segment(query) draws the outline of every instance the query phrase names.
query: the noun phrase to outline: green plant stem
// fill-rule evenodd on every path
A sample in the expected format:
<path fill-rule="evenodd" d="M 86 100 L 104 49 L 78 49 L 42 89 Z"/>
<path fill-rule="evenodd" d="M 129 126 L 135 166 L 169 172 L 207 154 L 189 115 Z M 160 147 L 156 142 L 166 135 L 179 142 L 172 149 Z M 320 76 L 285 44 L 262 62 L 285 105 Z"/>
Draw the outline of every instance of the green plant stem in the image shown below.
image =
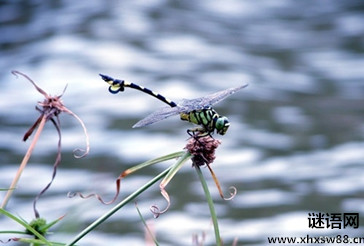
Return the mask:
<path fill-rule="evenodd" d="M 146 241 L 146 245 L 150 245 L 147 243 L 150 243 L 153 239 L 155 246 L 159 246 L 159 244 L 155 237 L 155 233 L 151 230 L 144 218 L 137 205 L 137 203 L 135 203 L 136 208 L 139 216 L 146 230 L 146 237 L 145 235 Z"/>
<path fill-rule="evenodd" d="M 208 204 L 210 210 L 211 218 L 213 223 L 215 235 L 216 243 L 217 246 L 221 246 L 222 245 L 221 240 L 218 224 L 217 218 L 215 210 L 213 201 L 210 193 L 205 179 L 203 175 L 199 166 L 198 165 L 194 165 L 197 173 L 200 179 Z"/>
<path fill-rule="evenodd" d="M 91 224 L 75 237 L 70 243 L 66 244 L 66 246 L 70 246 L 73 245 L 81 239 L 87 234 L 115 213 L 125 205 L 127 204 L 134 199 L 143 192 L 167 174 L 171 168 L 172 167 L 169 167 L 161 173 L 155 177 L 143 186 L 141 187 L 130 195 L 105 214 L 99 218 Z"/>
<path fill-rule="evenodd" d="M 46 116 L 43 116 L 40 123 L 39 124 L 33 140 L 26 153 L 19 167 L 15 177 L 14 178 L 6 195 L 2 203 L 1 208 L 5 209 L 6 206 L 13 192 L 16 187 L 21 175 L 27 164 L 31 156 L 37 142 L 43 129 L 46 122 Z"/>

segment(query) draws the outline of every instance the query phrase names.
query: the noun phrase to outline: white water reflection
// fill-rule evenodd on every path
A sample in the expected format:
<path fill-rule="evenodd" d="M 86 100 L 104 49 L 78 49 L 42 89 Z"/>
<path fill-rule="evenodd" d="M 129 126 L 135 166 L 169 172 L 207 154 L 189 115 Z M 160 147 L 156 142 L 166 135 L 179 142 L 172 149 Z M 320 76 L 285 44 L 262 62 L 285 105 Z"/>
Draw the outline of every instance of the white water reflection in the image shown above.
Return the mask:
<path fill-rule="evenodd" d="M 68 191 L 98 192 L 112 198 L 114 190 L 114 179 L 126 168 L 138 163 L 173 152 L 182 150 L 188 136 L 184 133 L 191 124 L 179 121 L 178 116 L 145 128 L 131 129 L 133 124 L 164 104 L 137 91 L 127 90 L 117 95 L 108 94 L 107 85 L 98 77 L 99 73 L 141 84 L 175 100 L 198 97 L 223 89 L 249 83 L 247 88 L 215 106 L 218 112 L 229 117 L 231 124 L 229 131 L 222 139 L 213 167 L 224 190 L 233 184 L 238 190 L 237 198 L 229 202 L 221 201 L 207 169 L 203 169 L 216 202 L 223 237 L 228 246 L 236 236 L 242 244 L 265 245 L 267 236 L 348 234 L 353 237 L 360 233 L 355 231 L 324 231 L 308 229 L 307 224 L 307 212 L 363 212 L 363 149 L 364 127 L 363 104 L 364 86 L 362 37 L 364 33 L 362 8 L 359 2 L 350 0 L 327 3 L 279 1 L 230 1 L 222 3 L 150 1 L 146 3 L 131 1 L 111 1 L 40 3 L 36 1 L 8 2 L 0 6 L 0 71 L 0 163 L 0 188 L 8 186 L 19 162 L 30 143 L 21 143 L 22 136 L 39 115 L 34 109 L 36 102 L 44 99 L 23 77 L 16 78 L 9 72 L 15 68 L 27 74 L 51 95 L 58 95 L 69 84 L 63 98 L 66 106 L 83 118 L 90 134 L 91 151 L 89 156 L 81 160 L 72 159 L 72 150 L 85 147 L 84 137 L 79 123 L 69 115 L 61 115 L 63 138 L 63 159 L 54 184 L 39 202 L 39 212 L 51 218 L 74 212 L 80 219 L 75 223 L 70 215 L 64 219 L 70 221 L 57 229 L 54 238 L 64 242 L 109 209 L 93 199 L 65 198 Z M 168 186 L 172 203 L 170 211 L 154 222 L 157 236 L 164 245 L 190 245 L 192 234 L 211 230 L 210 222 L 200 186 L 192 168 L 189 162 Z M 29 221 L 33 215 L 31 207 L 32 199 L 49 180 L 57 143 L 57 134 L 53 126 L 47 125 L 9 207 Z M 143 228 L 132 204 L 121 211 L 106 224 L 83 239 L 79 245 L 112 244 L 119 240 L 132 245 L 142 245 L 144 241 Z M 150 167 L 125 179 L 122 194 L 129 194 L 174 161 Z M 146 217 L 150 218 L 149 207 L 154 204 L 165 205 L 157 186 L 137 200 Z M 1 218 L 1 228 L 9 226 L 8 220 Z M 207 244 L 213 245 L 212 233 L 208 233 Z"/>

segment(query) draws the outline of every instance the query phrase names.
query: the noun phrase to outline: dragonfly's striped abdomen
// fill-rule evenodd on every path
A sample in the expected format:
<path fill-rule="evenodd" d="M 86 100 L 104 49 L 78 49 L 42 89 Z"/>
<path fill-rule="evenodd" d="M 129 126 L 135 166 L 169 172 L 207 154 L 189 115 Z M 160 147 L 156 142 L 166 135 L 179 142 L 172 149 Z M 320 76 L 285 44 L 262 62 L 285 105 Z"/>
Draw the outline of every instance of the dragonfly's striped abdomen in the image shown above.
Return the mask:
<path fill-rule="evenodd" d="M 176 103 L 160 94 L 142 86 L 124 81 L 125 80 L 114 79 L 111 77 L 106 75 L 100 74 L 100 75 L 104 81 L 108 83 L 110 86 L 108 91 L 114 94 L 115 94 L 121 91 L 124 91 L 125 87 L 133 88 L 148 94 L 155 97 L 163 102 L 167 104 L 171 107 L 176 107 L 177 105 Z"/>

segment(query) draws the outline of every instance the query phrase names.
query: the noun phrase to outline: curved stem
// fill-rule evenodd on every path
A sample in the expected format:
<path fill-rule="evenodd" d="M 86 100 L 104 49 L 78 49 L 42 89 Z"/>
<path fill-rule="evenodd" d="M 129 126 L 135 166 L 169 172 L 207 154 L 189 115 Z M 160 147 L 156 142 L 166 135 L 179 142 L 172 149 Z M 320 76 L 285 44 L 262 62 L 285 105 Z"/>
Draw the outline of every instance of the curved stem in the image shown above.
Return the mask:
<path fill-rule="evenodd" d="M 217 218 L 216 213 L 214 206 L 214 204 L 210 193 L 205 179 L 203 175 L 199 166 L 198 165 L 194 165 L 197 173 L 200 179 L 208 204 L 214 228 L 216 243 L 217 246 L 221 246 L 222 244 L 221 240 L 220 235 Z"/>
<path fill-rule="evenodd" d="M 19 180 L 23 170 L 24 170 L 28 162 L 33 150 L 34 149 L 37 142 L 43 129 L 46 122 L 46 116 L 43 115 L 43 116 L 40 122 L 37 130 L 34 136 L 34 138 L 25 155 L 12 182 L 8 191 L 2 203 L 1 208 L 5 209 L 6 206 Z"/>

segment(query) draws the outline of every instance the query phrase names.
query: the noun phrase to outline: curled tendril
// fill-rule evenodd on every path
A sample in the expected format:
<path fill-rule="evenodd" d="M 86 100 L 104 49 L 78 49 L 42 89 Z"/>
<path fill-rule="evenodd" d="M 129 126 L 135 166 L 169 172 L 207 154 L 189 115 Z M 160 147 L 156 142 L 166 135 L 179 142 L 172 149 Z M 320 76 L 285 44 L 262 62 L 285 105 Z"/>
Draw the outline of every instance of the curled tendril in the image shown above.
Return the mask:
<path fill-rule="evenodd" d="M 150 208 L 150 210 L 153 214 L 154 218 L 158 218 L 162 213 L 158 206 L 156 205 L 152 205 Z"/>
<path fill-rule="evenodd" d="M 24 77 L 33 84 L 33 85 L 38 91 L 39 92 L 46 98 L 49 98 L 49 95 L 42 89 L 36 85 L 36 83 L 25 74 L 21 72 L 13 70 L 13 71 L 10 72 L 18 78 L 18 75 L 20 75 Z"/>
<path fill-rule="evenodd" d="M 166 191 L 164 186 L 162 185 L 160 185 L 161 193 L 163 197 L 164 197 L 167 202 L 167 205 L 165 209 L 161 210 L 160 209 L 157 205 L 154 205 L 150 207 L 150 211 L 153 213 L 154 217 L 154 218 L 158 218 L 161 214 L 165 213 L 169 209 L 171 202 L 170 203 L 170 198 L 167 191 Z"/>
<path fill-rule="evenodd" d="M 102 199 L 101 195 L 94 193 L 88 194 L 90 195 L 85 195 L 80 192 L 68 192 L 67 197 L 70 198 L 77 196 L 81 197 L 83 199 L 87 199 L 92 197 L 96 197 L 100 202 L 106 205 L 112 204 L 118 197 L 118 196 L 120 192 L 120 187 L 121 179 L 128 175 L 128 170 L 120 174 L 118 178 L 116 180 L 116 192 L 112 200 L 111 200 L 107 202 Z"/>
<path fill-rule="evenodd" d="M 66 107 L 64 111 L 65 112 L 71 115 L 78 120 L 82 127 L 85 135 L 86 141 L 86 150 L 78 148 L 73 151 L 74 157 L 77 158 L 81 158 L 85 156 L 89 153 L 90 148 L 89 141 L 89 136 L 87 132 L 87 129 L 83 122 L 79 117 L 79 116 L 74 113 L 68 109 Z M 84 152 L 83 154 L 79 155 L 76 154 L 76 152 Z"/>
<path fill-rule="evenodd" d="M 219 192 L 221 198 L 225 200 L 231 200 L 236 196 L 237 192 L 237 191 L 236 187 L 233 186 L 229 187 L 229 192 L 230 196 L 229 197 L 225 197 L 221 188 L 220 184 L 216 175 L 210 166 L 211 165 L 207 165 L 208 168 L 212 176 L 216 186 Z"/>
<path fill-rule="evenodd" d="M 78 196 L 82 198 L 83 199 L 87 199 L 92 197 L 96 197 L 102 204 L 108 205 L 113 203 L 116 199 L 118 195 L 118 191 L 117 193 L 112 200 L 108 202 L 104 201 L 100 195 L 95 193 L 90 194 L 86 195 L 85 195 L 80 192 L 68 192 L 67 195 L 68 198 L 72 198 Z"/>
<path fill-rule="evenodd" d="M 91 198 L 89 197 L 98 196 L 94 194 L 84 195 L 82 193 L 78 192 L 68 192 L 67 195 L 68 198 L 72 198 L 76 196 L 78 196 L 84 199 Z"/>
<path fill-rule="evenodd" d="M 237 192 L 237 188 L 233 186 L 230 186 L 229 189 L 229 195 L 231 196 L 227 197 L 223 197 L 224 200 L 231 200 L 236 196 Z"/>

